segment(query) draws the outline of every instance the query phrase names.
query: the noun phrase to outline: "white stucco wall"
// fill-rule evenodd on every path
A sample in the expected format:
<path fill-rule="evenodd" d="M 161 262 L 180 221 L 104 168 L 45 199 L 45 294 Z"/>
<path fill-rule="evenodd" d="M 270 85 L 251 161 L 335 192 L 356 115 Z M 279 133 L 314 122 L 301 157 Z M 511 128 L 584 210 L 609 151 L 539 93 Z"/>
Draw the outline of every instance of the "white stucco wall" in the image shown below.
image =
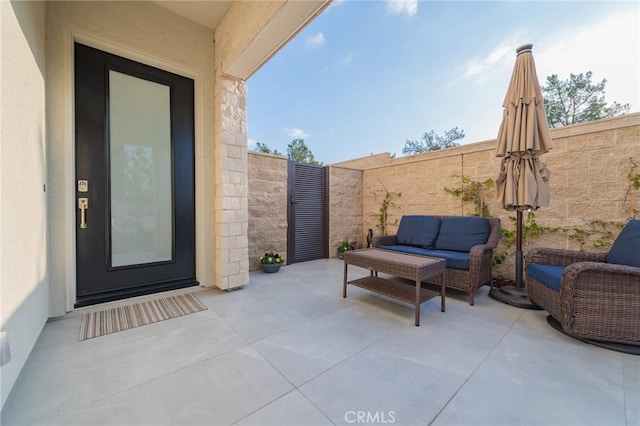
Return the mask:
<path fill-rule="evenodd" d="M 196 116 L 196 275 L 202 285 L 214 285 L 213 264 L 215 258 L 213 214 L 214 202 L 213 168 L 214 148 L 214 54 L 213 31 L 172 13 L 151 2 L 47 2 L 47 111 L 50 194 L 49 204 L 50 233 L 49 237 L 51 296 L 51 316 L 63 315 L 73 304 L 75 297 L 74 233 L 75 227 L 73 132 L 73 84 L 72 80 L 73 64 L 72 48 L 74 39 L 88 45 L 190 77 L 195 80 Z"/>
<path fill-rule="evenodd" d="M 42 2 L 13 2 L 1 1 L 0 7 L 0 131 L 0 330 L 7 332 L 12 357 L 11 361 L 0 369 L 2 407 L 48 317 L 48 295 L 49 287 L 46 264 L 47 201 L 43 186 L 46 182 L 45 112 L 45 7 Z"/>
<path fill-rule="evenodd" d="M 0 329 L 8 332 L 13 360 L 0 370 L 3 405 L 47 319 L 63 315 L 73 308 L 75 300 L 75 183 L 73 80 L 73 45 L 74 41 L 192 78 L 195 82 L 196 228 L 196 276 L 202 285 L 229 288 L 248 282 L 246 174 L 247 159 L 245 79 L 310 19 L 329 3 L 324 0 L 295 3 L 275 20 L 276 14 L 285 9 L 286 1 L 235 2 L 221 22 L 214 41 L 214 31 L 179 16 L 149 1 L 83 1 L 9 2 L 0 0 L 1 22 L 1 57 L 0 210 L 0 292 Z M 226 184 L 235 185 L 236 192 L 226 194 Z M 223 70 L 234 65 L 238 75 Z"/>

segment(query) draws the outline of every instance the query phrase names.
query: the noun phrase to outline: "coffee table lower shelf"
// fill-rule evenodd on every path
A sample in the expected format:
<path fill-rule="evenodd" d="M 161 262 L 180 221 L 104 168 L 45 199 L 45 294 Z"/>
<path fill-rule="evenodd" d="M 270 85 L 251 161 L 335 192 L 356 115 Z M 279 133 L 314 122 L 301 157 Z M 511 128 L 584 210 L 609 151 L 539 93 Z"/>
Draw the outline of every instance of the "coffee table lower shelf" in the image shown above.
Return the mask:
<path fill-rule="evenodd" d="M 382 295 L 415 305 L 416 301 L 416 293 L 415 286 L 375 276 L 368 276 L 347 282 L 347 283 L 373 292 Z M 419 303 L 422 303 L 432 298 L 440 295 L 440 293 L 424 288 L 420 288 Z"/>
<path fill-rule="evenodd" d="M 425 301 L 439 295 L 441 299 L 441 311 L 445 312 L 445 282 L 441 280 L 439 292 L 422 287 L 422 283 L 437 277 L 445 272 L 446 264 L 444 259 L 408 254 L 375 248 L 362 249 L 344 252 L 343 298 L 347 298 L 347 288 L 349 284 L 392 298 L 414 305 L 415 309 L 415 325 L 420 326 L 420 305 Z M 348 281 L 348 265 L 355 266 L 369 270 L 369 275 L 358 279 Z M 414 285 L 379 277 L 379 272 L 412 281 Z"/>

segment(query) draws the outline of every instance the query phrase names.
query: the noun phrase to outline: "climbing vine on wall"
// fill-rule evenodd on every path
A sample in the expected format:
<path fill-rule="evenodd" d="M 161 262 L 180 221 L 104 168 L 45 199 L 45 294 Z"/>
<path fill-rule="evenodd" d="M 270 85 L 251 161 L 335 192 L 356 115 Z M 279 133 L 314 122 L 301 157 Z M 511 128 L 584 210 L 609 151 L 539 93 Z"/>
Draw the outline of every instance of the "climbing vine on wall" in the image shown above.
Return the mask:
<path fill-rule="evenodd" d="M 629 158 L 630 168 L 626 176 L 628 180 L 628 184 L 624 199 L 624 206 L 627 208 L 631 218 L 637 218 L 640 214 L 640 209 L 636 207 L 636 201 L 640 191 L 640 166 L 637 161 L 636 162 L 632 156 Z"/>
<path fill-rule="evenodd" d="M 596 249 L 602 249 L 610 247 L 624 225 L 623 223 L 611 221 L 591 220 L 585 223 L 586 229 L 574 227 L 572 228 L 562 228 L 561 231 L 566 234 L 569 239 L 578 243 L 582 252 L 587 244 Z"/>
<path fill-rule="evenodd" d="M 597 249 L 605 249 L 612 244 L 624 224 L 619 222 L 599 220 L 588 220 L 583 227 L 549 227 L 540 225 L 536 220 L 535 211 L 528 211 L 523 221 L 522 232 L 523 243 L 529 240 L 537 238 L 545 234 L 551 234 L 560 232 L 564 234 L 571 240 L 577 242 L 583 251 L 586 247 Z M 460 199 L 464 202 L 472 202 L 474 206 L 473 216 L 490 217 L 491 213 L 487 202 L 489 190 L 494 188 L 494 183 L 491 178 L 484 181 L 475 181 L 468 176 L 452 175 L 461 180 L 460 188 L 453 188 L 443 187 L 446 192 Z M 493 264 L 500 265 L 510 256 L 515 249 L 516 237 L 515 216 L 510 216 L 511 227 L 502 225 L 500 229 L 501 237 L 498 248 L 494 251 Z M 639 212 L 635 207 L 635 199 L 636 193 L 640 188 L 640 165 L 631 158 L 631 166 L 626 176 L 629 181 L 624 203 L 629 205 L 628 209 L 632 216 L 637 216 Z"/>
<path fill-rule="evenodd" d="M 509 256 L 513 250 L 512 249 L 516 243 L 517 234 L 515 225 L 517 218 L 511 215 L 509 218 L 512 224 L 512 228 L 508 229 L 502 226 L 500 227 L 501 239 L 501 243 L 494 252 L 493 265 L 501 265 Z M 540 225 L 536 222 L 535 213 L 532 211 L 527 211 L 526 216 L 523 221 L 522 232 L 522 239 L 523 243 L 530 239 L 534 239 L 544 234 L 557 233 L 561 228 L 545 227 Z"/>
<path fill-rule="evenodd" d="M 382 194 L 383 198 L 380 207 L 376 216 L 377 220 L 376 228 L 377 228 L 381 235 L 387 235 L 387 230 L 389 223 L 389 213 L 390 207 L 395 206 L 395 202 L 394 201 L 401 197 L 402 193 L 400 192 L 391 192 L 387 189 L 385 185 L 381 183 L 383 190 L 377 190 L 376 195 Z M 395 225 L 398 223 L 397 217 L 392 224 Z"/>
<path fill-rule="evenodd" d="M 490 190 L 494 188 L 495 184 L 493 179 L 489 178 L 482 182 L 473 180 L 469 176 L 453 174 L 451 177 L 462 180 L 459 188 L 454 188 L 444 187 L 444 191 L 458 198 L 460 198 L 463 203 L 472 202 L 474 206 L 474 211 L 473 216 L 477 216 L 486 217 L 490 216 L 489 208 L 487 202 L 490 197 Z"/>
<path fill-rule="evenodd" d="M 523 221 L 522 235 L 524 243 L 528 239 L 536 238 L 542 235 L 561 232 L 571 240 L 577 242 L 582 250 L 586 248 L 603 249 L 610 247 L 624 225 L 624 223 L 602 220 L 585 220 L 585 225 L 581 227 L 546 227 L 538 224 L 534 212 L 530 210 Z M 494 183 L 491 178 L 484 181 L 475 181 L 468 176 L 452 175 L 461 180 L 460 188 L 452 189 L 444 186 L 444 190 L 448 193 L 459 198 L 464 202 L 473 202 L 475 207 L 473 216 L 492 216 L 486 201 L 489 190 L 494 188 Z M 640 210 L 636 206 L 636 200 L 640 193 L 640 165 L 632 156 L 629 160 L 630 165 L 626 174 L 627 186 L 623 204 L 631 219 L 640 215 Z M 509 256 L 510 249 L 516 244 L 515 216 L 511 216 L 512 228 L 500 227 L 501 237 L 500 247 L 504 250 L 496 250 L 494 257 L 494 264 L 499 265 Z"/>

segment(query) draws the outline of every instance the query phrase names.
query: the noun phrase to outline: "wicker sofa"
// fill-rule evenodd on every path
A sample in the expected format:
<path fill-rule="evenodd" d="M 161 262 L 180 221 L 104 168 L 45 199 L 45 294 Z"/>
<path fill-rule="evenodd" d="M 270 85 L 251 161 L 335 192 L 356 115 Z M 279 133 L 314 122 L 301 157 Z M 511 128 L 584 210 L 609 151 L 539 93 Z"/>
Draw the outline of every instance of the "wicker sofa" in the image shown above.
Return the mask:
<path fill-rule="evenodd" d="M 491 273 L 493 250 L 497 245 L 500 234 L 500 219 L 494 218 L 447 216 L 406 215 L 401 218 L 397 233 L 393 235 L 376 236 L 373 241 L 373 247 L 418 255 L 445 258 L 447 270 L 432 283 L 440 285 L 443 279 L 445 286 L 468 293 L 470 305 L 474 305 L 474 296 L 477 288 L 491 283 Z"/>
<path fill-rule="evenodd" d="M 546 248 L 538 248 L 528 251 L 525 259 L 526 287 L 528 296 L 532 302 L 540 306 L 550 314 L 549 322 L 567 334 L 581 339 L 602 342 L 607 342 L 635 347 L 632 352 L 640 352 L 640 220 L 632 220 L 625 226 L 608 253 L 592 253 Z"/>

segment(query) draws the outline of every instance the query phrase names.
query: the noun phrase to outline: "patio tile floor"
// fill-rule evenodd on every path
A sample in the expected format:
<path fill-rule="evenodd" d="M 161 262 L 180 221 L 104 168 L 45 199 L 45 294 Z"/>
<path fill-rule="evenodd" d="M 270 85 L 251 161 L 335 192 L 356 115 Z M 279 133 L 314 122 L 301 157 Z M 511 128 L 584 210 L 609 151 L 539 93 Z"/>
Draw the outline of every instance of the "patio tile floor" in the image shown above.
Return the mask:
<path fill-rule="evenodd" d="M 453 291 L 447 293 L 447 312 L 441 313 L 437 297 L 422 304 L 421 327 L 414 327 L 413 307 L 350 286 L 347 299 L 342 298 L 343 261 L 328 259 L 286 266 L 278 274 L 251 273 L 251 283 L 238 291 L 201 290 L 197 295 L 210 309 L 198 313 L 78 343 L 81 310 L 47 323 L 3 410 L 2 425 L 156 425 L 231 425 L 314 425 L 378 423 L 416 425 L 640 425 L 640 358 L 589 345 L 558 333 L 546 324 L 546 312 L 517 309 L 489 299 L 486 286 L 476 297 L 476 306 L 469 306 L 467 295 Z M 365 275 L 367 271 L 350 267 L 350 278 Z"/>

